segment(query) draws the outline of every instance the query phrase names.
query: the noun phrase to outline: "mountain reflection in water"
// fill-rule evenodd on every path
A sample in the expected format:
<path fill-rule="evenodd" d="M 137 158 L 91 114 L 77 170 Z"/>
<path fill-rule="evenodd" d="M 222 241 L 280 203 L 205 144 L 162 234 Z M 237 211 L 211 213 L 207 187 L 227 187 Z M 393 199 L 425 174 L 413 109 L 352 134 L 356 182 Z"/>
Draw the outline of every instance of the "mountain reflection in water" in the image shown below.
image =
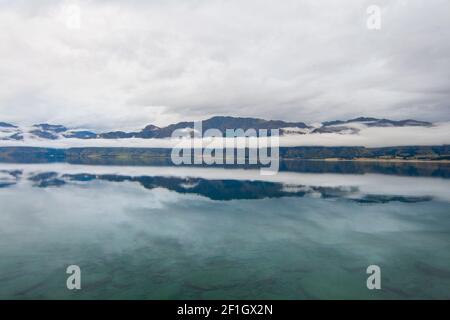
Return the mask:
<path fill-rule="evenodd" d="M 78 165 L 63 163 L 24 164 L 2 163 L 0 167 L 0 299 L 419 299 L 449 299 L 450 219 L 450 180 L 443 166 L 421 167 L 415 171 L 412 164 L 396 164 L 393 175 L 370 172 L 356 173 L 282 171 L 273 176 L 261 176 L 259 169 L 158 166 Z M 82 271 L 82 290 L 75 292 L 66 289 L 66 267 L 73 264 L 79 265 Z M 366 290 L 366 267 L 375 264 L 382 268 L 382 290 Z M 304 162 L 304 171 L 342 169 L 341 164 Z"/>
<path fill-rule="evenodd" d="M 30 181 L 32 186 L 40 188 L 59 187 L 79 183 L 87 184 L 96 181 L 102 181 L 118 183 L 125 182 L 137 183 L 146 189 L 162 188 L 182 194 L 194 194 L 214 200 L 242 200 L 289 197 L 303 197 L 307 196 L 319 198 L 344 198 L 361 203 L 385 203 L 394 201 L 410 203 L 429 201 L 433 198 L 427 195 L 416 196 L 396 194 L 364 194 L 358 186 L 323 186 L 255 180 L 221 179 L 209 179 L 198 177 L 148 176 L 144 175 L 137 176 L 114 174 L 102 174 L 80 173 L 70 174 L 62 172 L 43 172 L 35 173 L 31 172 L 25 173 L 21 170 L 0 170 L 0 188 L 7 188 L 13 186 L 22 180 Z"/>

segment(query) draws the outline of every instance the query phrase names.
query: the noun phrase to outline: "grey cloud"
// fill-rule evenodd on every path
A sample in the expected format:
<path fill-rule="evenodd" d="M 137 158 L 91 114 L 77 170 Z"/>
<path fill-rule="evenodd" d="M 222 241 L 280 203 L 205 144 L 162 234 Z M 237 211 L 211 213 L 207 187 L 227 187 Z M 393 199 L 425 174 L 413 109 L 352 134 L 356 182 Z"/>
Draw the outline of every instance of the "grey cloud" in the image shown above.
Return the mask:
<path fill-rule="evenodd" d="M 148 123 L 164 124 L 184 119 L 191 120 L 219 114 L 303 121 L 319 121 L 364 115 L 395 118 L 416 118 L 433 121 L 450 120 L 450 58 L 450 3 L 445 0 L 376 1 L 288 0 L 282 2 L 273 0 L 218 1 L 45 1 L 0 1 L 0 99 L 0 120 L 24 123 L 54 122 L 83 127 L 116 128 L 138 127 Z M 382 30 L 369 32 L 366 27 L 366 7 L 376 2 L 382 7 Z M 81 29 L 71 30 L 65 27 L 64 5 L 77 3 L 81 10 Z"/>

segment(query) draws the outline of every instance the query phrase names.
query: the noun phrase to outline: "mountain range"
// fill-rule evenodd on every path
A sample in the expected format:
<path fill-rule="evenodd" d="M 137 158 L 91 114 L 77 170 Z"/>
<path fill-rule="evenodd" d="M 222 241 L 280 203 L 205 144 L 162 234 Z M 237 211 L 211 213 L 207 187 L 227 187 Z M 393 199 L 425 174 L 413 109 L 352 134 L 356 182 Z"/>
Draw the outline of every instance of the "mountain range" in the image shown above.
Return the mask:
<path fill-rule="evenodd" d="M 324 122 L 318 125 L 309 125 L 302 122 L 289 122 L 278 120 L 266 120 L 255 118 L 248 118 L 224 116 L 216 116 L 202 121 L 202 127 L 203 131 L 210 129 L 217 129 L 225 133 L 226 129 L 241 129 L 245 130 L 252 129 L 280 129 L 280 135 L 319 134 L 329 133 L 350 134 L 358 133 L 361 129 L 373 127 L 397 127 L 416 126 L 429 127 L 434 124 L 428 122 L 409 119 L 405 120 L 398 120 L 380 119 L 368 117 L 360 117 L 348 120 L 339 120 Z M 49 124 L 45 123 L 41 124 L 37 124 L 30 127 L 21 127 L 5 122 L 0 122 L 0 140 L 20 141 L 25 139 L 54 140 L 67 138 L 86 139 L 124 139 L 128 138 L 157 139 L 169 138 L 174 130 L 179 129 L 183 130 L 188 135 L 192 135 L 194 131 L 194 122 L 180 122 L 163 127 L 159 127 L 150 124 L 141 130 L 134 132 L 118 131 L 102 132 L 98 133 L 90 130 L 71 129 L 62 125 Z"/>

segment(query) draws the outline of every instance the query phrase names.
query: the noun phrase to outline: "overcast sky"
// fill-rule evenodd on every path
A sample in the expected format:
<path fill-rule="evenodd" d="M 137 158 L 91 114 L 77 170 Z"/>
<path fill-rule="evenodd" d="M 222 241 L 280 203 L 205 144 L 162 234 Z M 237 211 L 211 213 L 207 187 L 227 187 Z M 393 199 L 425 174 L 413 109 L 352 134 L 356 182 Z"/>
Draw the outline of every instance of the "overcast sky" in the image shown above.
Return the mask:
<path fill-rule="evenodd" d="M 149 123 L 164 125 L 174 121 L 200 119 L 215 115 L 248 116 L 310 122 L 348 118 L 362 115 L 393 118 L 415 118 L 421 120 L 450 121 L 450 1 L 446 0 L 344 0 L 201 0 L 121 1 L 10 1 L 0 0 L 0 121 L 27 124 L 46 122 L 97 129 L 116 128 L 125 129 L 141 127 Z M 366 8 L 373 3 L 381 7 L 381 30 L 368 30 Z"/>

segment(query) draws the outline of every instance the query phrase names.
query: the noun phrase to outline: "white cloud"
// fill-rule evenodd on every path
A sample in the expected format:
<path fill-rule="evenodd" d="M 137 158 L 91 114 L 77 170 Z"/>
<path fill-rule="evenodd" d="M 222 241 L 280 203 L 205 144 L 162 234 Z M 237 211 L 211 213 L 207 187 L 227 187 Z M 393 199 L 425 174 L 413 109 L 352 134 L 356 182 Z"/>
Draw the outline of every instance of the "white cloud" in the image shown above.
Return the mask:
<path fill-rule="evenodd" d="M 366 8 L 372 2 L 352 0 L 341 2 L 329 0 L 288 0 L 281 2 L 273 0 L 217 1 L 47 1 L 0 1 L 0 120 L 25 124 L 48 122 L 95 128 L 135 128 L 150 123 L 161 125 L 184 119 L 189 120 L 220 114 L 251 116 L 303 121 L 318 121 L 363 115 L 396 118 L 415 118 L 427 120 L 450 120 L 450 91 L 448 78 L 450 46 L 449 2 L 445 0 L 425 1 L 378 1 L 382 9 L 382 29 L 370 32 L 366 27 Z M 80 7 L 80 28 L 67 28 L 67 7 L 74 4 Z"/>
<path fill-rule="evenodd" d="M 288 135 L 279 137 L 279 146 L 355 146 L 376 147 L 397 146 L 420 145 L 446 145 L 450 144 L 450 122 L 436 124 L 434 127 L 381 127 L 363 128 L 356 134 L 323 133 L 321 134 L 306 134 L 302 135 L 296 134 Z M 181 140 L 175 139 L 143 139 L 139 138 L 119 139 L 93 139 L 87 140 L 70 138 L 66 138 L 55 140 L 51 140 L 36 138 L 32 138 L 25 134 L 25 141 L 4 140 L 0 140 L 0 147 L 9 146 L 25 146 L 55 148 L 100 147 L 157 148 L 171 148 L 175 147 L 184 148 L 190 148 L 193 144 L 191 140 L 186 138 Z M 227 145 L 223 138 L 205 138 L 203 147 L 219 148 Z M 248 138 L 237 138 L 237 146 L 244 146 Z M 264 139 L 258 143 L 259 147 L 264 146 L 267 142 L 267 138 L 260 138 Z"/>

